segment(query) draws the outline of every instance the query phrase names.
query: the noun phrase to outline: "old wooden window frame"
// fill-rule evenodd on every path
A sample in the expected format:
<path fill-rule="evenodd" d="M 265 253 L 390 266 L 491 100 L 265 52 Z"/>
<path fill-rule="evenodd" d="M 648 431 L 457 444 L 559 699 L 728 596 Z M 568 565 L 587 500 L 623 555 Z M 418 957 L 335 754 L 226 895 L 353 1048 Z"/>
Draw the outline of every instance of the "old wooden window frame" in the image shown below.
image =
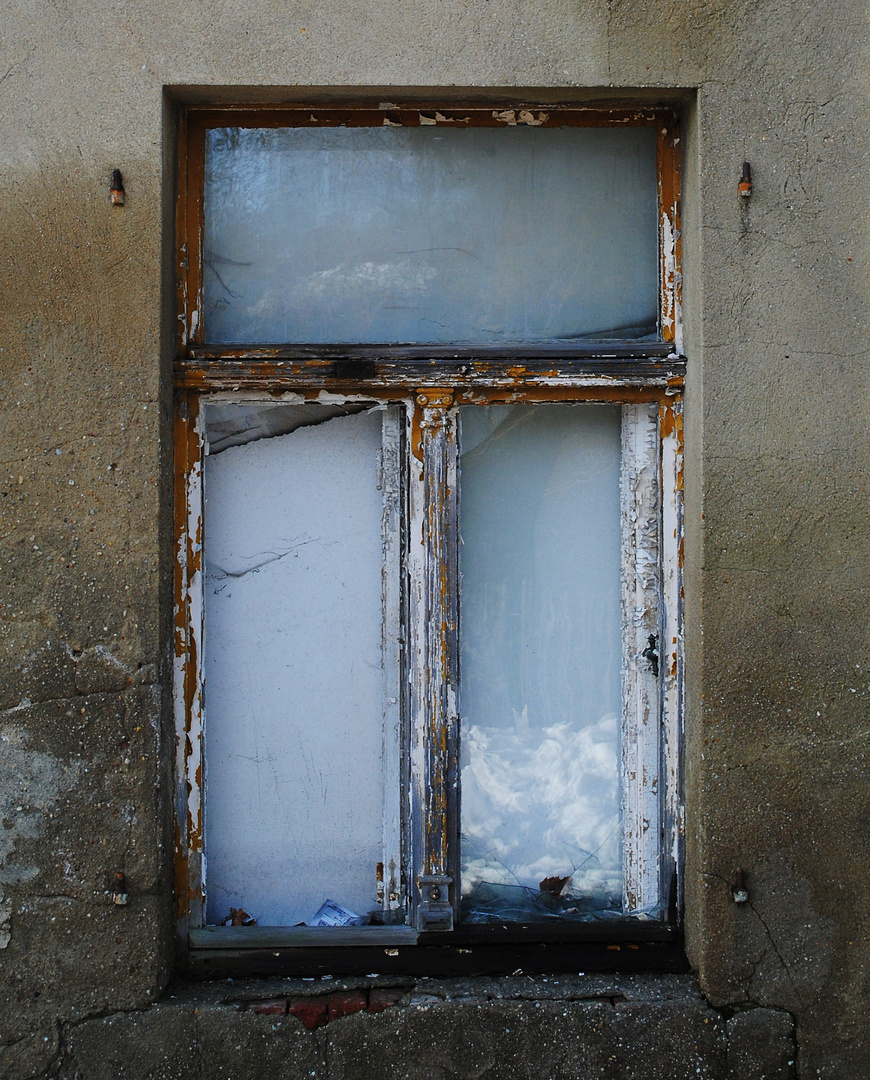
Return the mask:
<path fill-rule="evenodd" d="M 548 941 L 584 945 L 586 967 L 641 966 L 678 963 L 671 947 L 679 941 L 682 828 L 679 769 L 682 706 L 681 591 L 682 391 L 686 363 L 681 353 L 679 121 L 672 108 L 510 105 L 498 109 L 474 105 L 458 108 L 407 106 L 215 108 L 191 106 L 180 114 L 179 193 L 177 208 L 179 338 L 174 380 L 176 393 L 175 488 L 177 550 L 175 599 L 177 778 L 175 857 L 178 941 L 192 972 L 322 970 L 321 954 L 348 945 L 340 965 L 373 971 L 371 949 L 380 959 L 380 970 L 403 970 L 430 947 L 462 952 L 495 971 L 506 965 L 500 947 L 541 948 Z M 202 531 L 203 401 L 234 398 L 314 400 L 323 392 L 359 401 L 403 403 L 407 410 L 409 454 L 422 465 L 421 481 L 409 485 L 410 521 L 424 530 L 410 569 L 422 597 L 410 618 L 411 650 L 430 677 L 414 680 L 408 710 L 423 767 L 411 779 L 415 803 L 409 889 L 413 925 L 329 929 L 204 927 L 203 923 L 202 690 Z M 659 341 L 562 346 L 290 345 L 212 346 L 205 339 L 202 312 L 202 238 L 205 131 L 214 126 L 264 127 L 433 123 L 652 126 L 658 133 L 660 291 Z M 623 609 L 634 611 L 633 640 L 625 646 L 636 660 L 652 635 L 660 642 L 660 679 L 643 678 L 634 661 L 622 697 L 634 701 L 631 739 L 623 740 L 623 777 L 637 789 L 623 804 L 625 827 L 638 836 L 636 865 L 626 867 L 628 893 L 654 887 L 670 898 L 664 919 L 550 927 L 455 927 L 457 818 L 452 781 L 456 742 L 457 643 L 453 630 L 457 607 L 455 446 L 459 405 L 521 402 L 606 402 L 623 408 L 623 458 L 648 474 L 640 485 L 650 505 L 623 497 L 623 535 L 638 534 L 627 544 L 653 554 L 658 571 L 625 552 Z M 656 612 L 647 618 L 635 613 L 650 609 L 642 593 L 657 592 Z M 658 774 L 651 779 L 639 765 L 656 759 Z"/>

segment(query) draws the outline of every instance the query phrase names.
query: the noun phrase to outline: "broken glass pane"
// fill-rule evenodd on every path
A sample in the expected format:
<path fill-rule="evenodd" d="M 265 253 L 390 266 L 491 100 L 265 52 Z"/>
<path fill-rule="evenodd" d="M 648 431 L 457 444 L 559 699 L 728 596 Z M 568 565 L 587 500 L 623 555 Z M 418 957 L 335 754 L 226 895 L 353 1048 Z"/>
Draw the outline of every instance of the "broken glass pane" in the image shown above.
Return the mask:
<path fill-rule="evenodd" d="M 211 129 L 207 131 L 203 271 L 205 341 L 217 344 L 278 342 L 483 343 L 633 340 L 656 336 L 658 286 L 656 132 L 651 128 L 556 128 L 524 127 L 453 129 L 442 125 L 400 128 Z"/>
<path fill-rule="evenodd" d="M 232 446 L 242 445 L 260 439 L 289 433 L 302 427 L 320 423 L 331 418 L 365 411 L 370 405 L 358 403 L 327 404 L 323 403 L 306 403 L 301 405 L 254 402 L 215 402 L 208 405 L 207 454 L 216 454 Z"/>
<path fill-rule="evenodd" d="M 460 551 L 461 589 L 460 647 L 462 916 L 465 921 L 526 920 L 560 917 L 597 917 L 620 909 L 622 893 L 620 807 L 621 628 L 620 409 L 616 406 L 547 404 L 461 408 Z"/>
<path fill-rule="evenodd" d="M 384 860 L 384 820 L 398 818 L 398 790 L 385 790 L 383 759 L 387 713 L 382 606 L 382 572 L 385 546 L 382 450 L 387 413 L 374 407 L 354 415 L 337 415 L 318 406 L 290 406 L 282 419 L 269 414 L 275 406 L 239 405 L 236 418 L 228 404 L 205 407 L 209 441 L 247 432 L 253 440 L 205 457 L 205 820 L 207 923 L 220 923 L 231 907 L 243 907 L 263 925 L 292 925 L 312 919 L 327 898 L 362 915 L 375 907 L 377 865 Z M 283 428 L 286 433 L 264 438 L 255 433 Z"/>

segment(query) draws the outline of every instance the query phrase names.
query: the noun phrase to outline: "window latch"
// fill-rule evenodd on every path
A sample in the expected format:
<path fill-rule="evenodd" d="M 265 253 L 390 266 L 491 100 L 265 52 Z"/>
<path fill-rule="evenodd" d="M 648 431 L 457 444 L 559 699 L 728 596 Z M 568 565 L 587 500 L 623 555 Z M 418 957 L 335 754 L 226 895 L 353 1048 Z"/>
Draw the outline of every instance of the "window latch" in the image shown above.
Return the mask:
<path fill-rule="evenodd" d="M 453 929 L 453 910 L 449 895 L 449 887 L 452 883 L 452 877 L 436 874 L 423 874 L 417 878 L 420 891 L 420 900 L 417 915 L 417 927 L 420 932 L 435 931 L 449 931 Z"/>
<path fill-rule="evenodd" d="M 654 635 L 649 635 L 647 648 L 641 653 L 642 657 L 648 661 L 650 670 L 653 676 L 657 678 L 659 675 L 659 657 L 657 651 L 657 637 Z"/>

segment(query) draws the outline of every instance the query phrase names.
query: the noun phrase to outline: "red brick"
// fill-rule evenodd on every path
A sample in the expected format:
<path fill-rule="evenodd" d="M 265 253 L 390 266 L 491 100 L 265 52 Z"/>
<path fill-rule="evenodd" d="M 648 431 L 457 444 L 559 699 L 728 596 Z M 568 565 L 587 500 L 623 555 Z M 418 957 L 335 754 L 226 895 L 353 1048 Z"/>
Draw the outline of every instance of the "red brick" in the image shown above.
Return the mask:
<path fill-rule="evenodd" d="M 403 989 L 375 988 L 370 991 L 369 998 L 369 1011 L 374 1012 L 381 1012 L 388 1008 L 397 1006 L 403 995 Z"/>
<path fill-rule="evenodd" d="M 289 1013 L 297 1017 L 310 1031 L 326 1024 L 328 1020 L 328 1009 L 329 999 L 325 996 L 314 996 L 310 997 L 295 997 L 290 1000 Z"/>
<path fill-rule="evenodd" d="M 328 1017 L 330 1021 L 365 1010 L 367 1006 L 366 993 L 358 991 L 347 991 L 331 994 L 329 1000 L 329 1010 Z"/>
<path fill-rule="evenodd" d="M 287 1001 L 283 999 L 273 999 L 264 1001 L 250 1002 L 248 1007 L 249 1011 L 261 1014 L 272 1015 L 284 1015 L 287 1011 Z"/>

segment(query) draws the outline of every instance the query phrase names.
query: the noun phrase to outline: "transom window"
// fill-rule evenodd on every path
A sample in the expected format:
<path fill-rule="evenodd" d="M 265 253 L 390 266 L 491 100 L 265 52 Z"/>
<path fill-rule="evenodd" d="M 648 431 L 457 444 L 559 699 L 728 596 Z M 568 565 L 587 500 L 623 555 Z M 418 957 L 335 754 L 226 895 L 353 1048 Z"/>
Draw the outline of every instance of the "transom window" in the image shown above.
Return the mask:
<path fill-rule="evenodd" d="M 387 104 L 375 109 L 189 110 L 182 128 L 183 181 L 179 206 L 180 351 L 176 369 L 179 551 L 177 597 L 180 927 L 203 971 L 220 950 L 382 945 L 391 953 L 433 940 L 475 942 L 475 935 L 651 940 L 674 934 L 679 903 L 680 820 L 678 772 L 681 697 L 679 242 L 676 121 L 667 111 L 530 108 L 410 109 Z"/>

